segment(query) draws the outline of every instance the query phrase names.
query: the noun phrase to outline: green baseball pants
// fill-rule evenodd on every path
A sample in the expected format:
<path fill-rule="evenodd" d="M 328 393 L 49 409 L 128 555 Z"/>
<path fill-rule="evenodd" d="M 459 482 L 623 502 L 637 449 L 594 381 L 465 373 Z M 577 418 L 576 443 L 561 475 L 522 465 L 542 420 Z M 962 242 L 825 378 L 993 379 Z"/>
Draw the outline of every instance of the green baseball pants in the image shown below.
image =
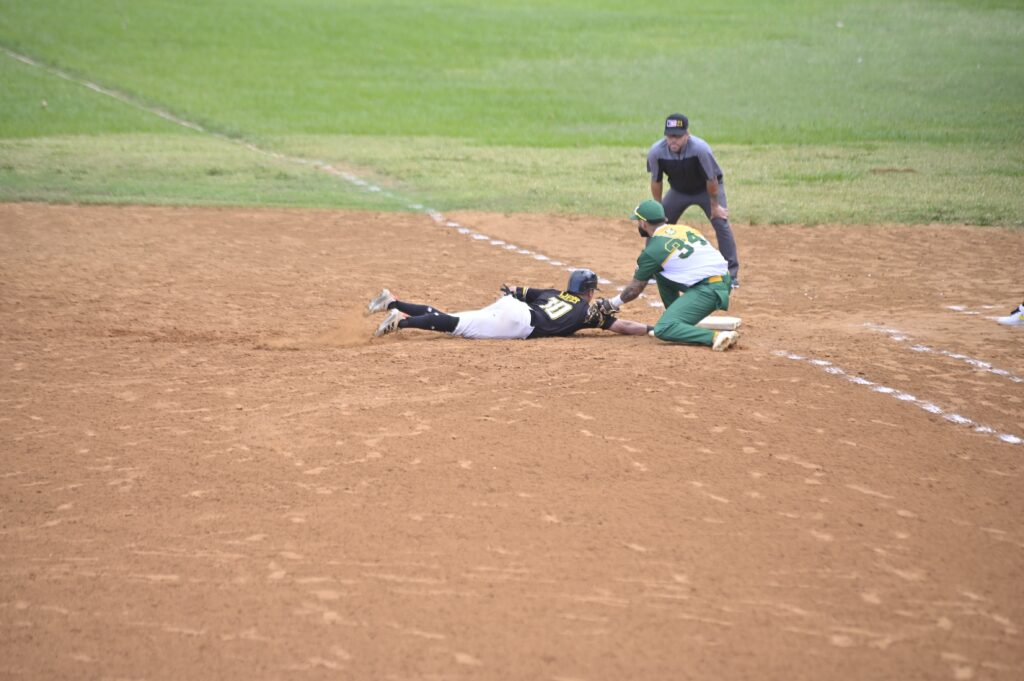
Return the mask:
<path fill-rule="evenodd" d="M 731 288 L 731 278 L 726 274 L 713 283 L 703 281 L 685 289 L 657 273 L 655 277 L 660 295 L 666 309 L 654 327 L 654 334 L 658 339 L 670 342 L 711 346 L 714 339 L 714 331 L 694 326 L 707 316 L 717 310 L 727 310 Z"/>

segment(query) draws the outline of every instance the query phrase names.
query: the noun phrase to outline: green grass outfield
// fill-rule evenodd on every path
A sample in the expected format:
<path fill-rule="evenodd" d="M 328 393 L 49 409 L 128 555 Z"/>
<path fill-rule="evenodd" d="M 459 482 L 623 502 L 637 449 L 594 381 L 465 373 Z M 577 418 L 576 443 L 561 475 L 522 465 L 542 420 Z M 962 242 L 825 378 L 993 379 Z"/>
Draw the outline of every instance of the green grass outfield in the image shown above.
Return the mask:
<path fill-rule="evenodd" d="M 733 220 L 754 223 L 886 222 L 959 222 L 1024 226 L 1024 7 L 1019 0 L 724 1 L 719 3 L 582 0 L 405 1 L 323 0 L 0 0 L 0 47 L 128 96 L 140 106 L 163 109 L 217 134 L 194 131 L 0 53 L 0 200 L 303 206 L 403 210 L 418 202 L 443 210 L 464 209 L 618 215 L 648 193 L 643 158 L 668 112 L 685 111 L 694 133 L 710 142 L 725 171 Z M 237 141 L 249 141 L 264 150 L 331 163 L 391 191 L 393 195 L 364 191 L 312 167 L 254 151 Z"/>

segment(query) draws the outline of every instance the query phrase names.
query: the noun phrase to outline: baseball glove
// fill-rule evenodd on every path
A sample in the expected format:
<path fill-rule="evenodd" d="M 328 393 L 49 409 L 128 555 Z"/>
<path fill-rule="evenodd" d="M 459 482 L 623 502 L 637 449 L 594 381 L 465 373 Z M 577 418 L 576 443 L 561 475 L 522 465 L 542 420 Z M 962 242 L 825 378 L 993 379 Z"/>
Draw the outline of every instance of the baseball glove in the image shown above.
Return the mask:
<path fill-rule="evenodd" d="M 613 313 L 606 313 L 599 303 L 596 301 L 588 306 L 586 320 L 584 326 L 588 328 L 596 328 L 607 329 L 616 321 Z"/>
<path fill-rule="evenodd" d="M 604 298 L 599 298 L 595 303 L 596 307 L 600 310 L 602 314 L 608 316 L 616 314 L 619 310 L 619 308 L 615 306 L 608 300 Z"/>

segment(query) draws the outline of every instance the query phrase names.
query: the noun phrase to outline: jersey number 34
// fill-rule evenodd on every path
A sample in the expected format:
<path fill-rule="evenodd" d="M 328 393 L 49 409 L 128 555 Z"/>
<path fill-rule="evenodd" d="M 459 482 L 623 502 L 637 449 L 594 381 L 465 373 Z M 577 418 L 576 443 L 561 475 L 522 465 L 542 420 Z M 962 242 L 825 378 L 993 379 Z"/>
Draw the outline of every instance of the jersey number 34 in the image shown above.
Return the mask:
<path fill-rule="evenodd" d="M 666 246 L 666 250 L 677 252 L 679 258 L 684 259 L 693 254 L 695 248 L 690 244 L 700 244 L 706 246 L 709 244 L 698 232 L 687 229 L 685 233 L 686 235 L 686 242 L 679 239 L 672 239 Z"/>

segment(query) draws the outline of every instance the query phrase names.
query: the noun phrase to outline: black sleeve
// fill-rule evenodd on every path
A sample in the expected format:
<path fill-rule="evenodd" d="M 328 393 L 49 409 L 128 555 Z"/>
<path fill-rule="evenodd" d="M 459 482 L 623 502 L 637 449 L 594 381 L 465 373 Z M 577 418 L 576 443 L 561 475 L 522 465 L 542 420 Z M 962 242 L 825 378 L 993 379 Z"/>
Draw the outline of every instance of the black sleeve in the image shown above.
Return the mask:
<path fill-rule="evenodd" d="M 560 292 L 553 289 L 540 289 L 536 288 L 522 287 L 521 289 L 517 287 L 517 292 L 521 290 L 524 293 L 520 299 L 529 304 L 531 304 L 542 298 L 547 298 L 556 295 Z"/>
<path fill-rule="evenodd" d="M 529 289 L 525 287 L 513 287 L 511 295 L 518 300 L 525 300 L 526 293 Z"/>

